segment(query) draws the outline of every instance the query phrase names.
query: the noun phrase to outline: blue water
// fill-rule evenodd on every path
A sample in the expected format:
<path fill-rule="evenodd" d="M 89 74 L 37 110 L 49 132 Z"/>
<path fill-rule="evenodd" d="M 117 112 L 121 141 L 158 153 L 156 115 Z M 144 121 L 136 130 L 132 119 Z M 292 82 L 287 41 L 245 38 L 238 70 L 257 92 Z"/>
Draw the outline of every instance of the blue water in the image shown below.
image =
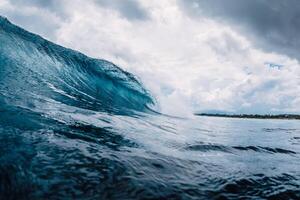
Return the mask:
<path fill-rule="evenodd" d="M 56 45 L 13 25 L 5 19 L 0 17 L 0 199 L 300 199 L 300 122 L 295 120 L 267 120 L 202 117 L 179 118 L 165 115 L 154 112 L 155 100 L 135 77 L 107 61 L 92 59 L 80 53 Z"/>

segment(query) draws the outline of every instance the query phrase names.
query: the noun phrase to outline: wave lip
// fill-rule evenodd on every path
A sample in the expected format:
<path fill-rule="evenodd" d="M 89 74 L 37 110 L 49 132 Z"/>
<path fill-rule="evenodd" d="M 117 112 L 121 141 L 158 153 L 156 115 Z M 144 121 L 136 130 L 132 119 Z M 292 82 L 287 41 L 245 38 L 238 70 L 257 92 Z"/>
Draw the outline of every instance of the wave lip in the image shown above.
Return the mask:
<path fill-rule="evenodd" d="M 112 63 L 105 60 L 91 58 L 79 52 L 57 45 L 23 29 L 10 23 L 7 19 L 0 16 L 0 92 L 2 100 L 7 103 L 29 108 L 38 107 L 42 101 L 54 101 L 59 103 L 91 110 L 102 111 L 107 111 L 123 113 L 131 109 L 141 111 L 148 110 L 149 106 L 154 105 L 154 99 L 138 80 L 131 74 L 123 70 Z"/>

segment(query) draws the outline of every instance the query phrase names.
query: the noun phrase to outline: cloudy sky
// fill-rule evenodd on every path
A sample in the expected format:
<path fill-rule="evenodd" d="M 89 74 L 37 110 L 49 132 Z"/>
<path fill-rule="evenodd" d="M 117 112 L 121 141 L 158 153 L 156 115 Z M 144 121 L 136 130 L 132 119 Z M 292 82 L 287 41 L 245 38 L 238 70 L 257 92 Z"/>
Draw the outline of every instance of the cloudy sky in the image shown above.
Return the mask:
<path fill-rule="evenodd" d="M 175 114 L 182 114 L 200 111 L 215 110 L 242 113 L 300 113 L 300 35 L 300 3 L 296 0 L 253 0 L 249 1 L 233 0 L 101 0 L 0 0 L 0 15 L 5 16 L 11 21 L 58 44 L 78 50 L 93 57 L 106 59 L 137 75 L 144 84 L 158 100 L 160 108 L 163 112 Z"/>

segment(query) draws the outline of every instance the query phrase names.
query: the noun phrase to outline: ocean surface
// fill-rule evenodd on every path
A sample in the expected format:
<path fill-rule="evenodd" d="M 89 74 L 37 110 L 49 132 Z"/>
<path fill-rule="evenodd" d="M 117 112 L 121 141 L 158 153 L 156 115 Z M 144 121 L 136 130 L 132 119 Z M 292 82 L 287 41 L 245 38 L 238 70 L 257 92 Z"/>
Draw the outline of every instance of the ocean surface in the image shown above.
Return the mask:
<path fill-rule="evenodd" d="M 10 23 L 7 19 L 0 17 L 0 199 L 150 199 L 300 199 L 300 121 L 292 120 L 238 119 L 193 116 L 188 118 L 164 115 L 155 111 L 155 100 L 136 77 L 105 60 L 93 59 L 73 50 L 64 48 L 26 31 Z"/>

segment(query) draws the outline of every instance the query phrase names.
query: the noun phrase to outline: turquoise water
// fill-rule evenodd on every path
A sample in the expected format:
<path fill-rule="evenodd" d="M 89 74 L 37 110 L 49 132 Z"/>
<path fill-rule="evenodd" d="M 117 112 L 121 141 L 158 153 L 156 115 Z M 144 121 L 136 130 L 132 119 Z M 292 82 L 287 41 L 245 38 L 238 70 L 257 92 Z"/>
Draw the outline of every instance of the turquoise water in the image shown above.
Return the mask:
<path fill-rule="evenodd" d="M 300 121 L 292 120 L 231 119 L 227 118 L 199 117 L 182 118 L 169 116 L 154 112 L 155 100 L 135 77 L 107 61 L 92 59 L 82 54 L 56 45 L 17 27 L 0 17 L 0 174 L 0 199 L 244 199 L 300 199 Z"/>

